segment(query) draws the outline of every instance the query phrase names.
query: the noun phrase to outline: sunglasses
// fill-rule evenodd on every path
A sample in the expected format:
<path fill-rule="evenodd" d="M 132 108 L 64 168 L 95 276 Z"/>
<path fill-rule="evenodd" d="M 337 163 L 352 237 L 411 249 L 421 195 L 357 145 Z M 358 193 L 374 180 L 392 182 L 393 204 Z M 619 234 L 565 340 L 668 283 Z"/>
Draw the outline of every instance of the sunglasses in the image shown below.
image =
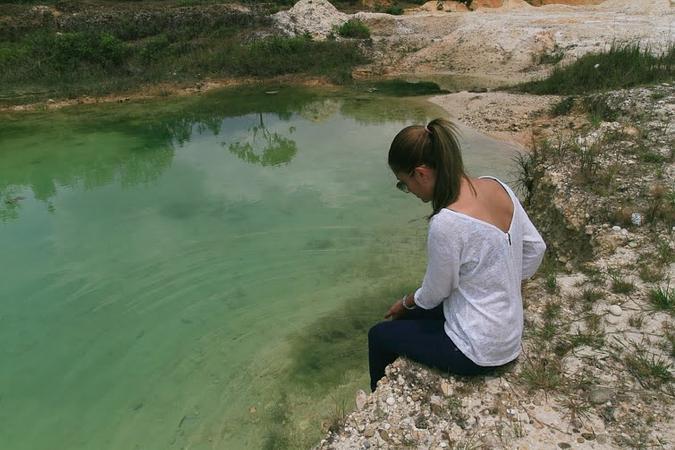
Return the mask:
<path fill-rule="evenodd" d="M 410 193 L 410 191 L 406 183 L 400 180 L 396 183 L 396 188 L 398 189 L 404 193 Z M 408 176 L 412 176 L 414 172 L 414 168 L 408 175 Z"/>
<path fill-rule="evenodd" d="M 410 192 L 407 185 L 402 181 L 398 181 L 396 184 L 396 188 L 403 192 L 404 193 L 408 193 Z"/>

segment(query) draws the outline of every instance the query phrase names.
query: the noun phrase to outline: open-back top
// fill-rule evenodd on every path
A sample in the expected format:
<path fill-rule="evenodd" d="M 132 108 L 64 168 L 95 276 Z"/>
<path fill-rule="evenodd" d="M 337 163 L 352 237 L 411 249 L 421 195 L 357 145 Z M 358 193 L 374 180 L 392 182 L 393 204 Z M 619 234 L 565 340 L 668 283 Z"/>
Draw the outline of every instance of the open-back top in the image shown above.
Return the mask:
<path fill-rule="evenodd" d="M 428 260 L 426 273 L 421 287 L 415 292 L 414 299 L 419 308 L 431 309 L 442 303 L 445 319 L 445 332 L 462 353 L 478 365 L 485 366 L 495 366 L 504 364 L 516 358 L 520 352 L 523 323 L 521 281 L 532 276 L 541 262 L 546 246 L 513 191 L 505 184 L 493 177 L 481 177 L 493 179 L 501 184 L 509 195 L 514 207 L 510 227 L 507 233 L 488 222 L 445 208 L 438 212 L 430 221 L 427 244 Z"/>

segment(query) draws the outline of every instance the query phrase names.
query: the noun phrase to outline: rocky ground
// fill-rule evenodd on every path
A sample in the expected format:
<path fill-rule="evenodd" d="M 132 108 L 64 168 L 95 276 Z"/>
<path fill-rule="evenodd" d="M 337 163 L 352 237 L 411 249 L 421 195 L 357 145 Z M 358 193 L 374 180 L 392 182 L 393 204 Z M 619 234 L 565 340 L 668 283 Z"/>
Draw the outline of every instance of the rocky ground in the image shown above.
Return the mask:
<path fill-rule="evenodd" d="M 586 53 L 603 49 L 615 42 L 629 42 L 638 40 L 656 51 L 661 50 L 672 40 L 672 27 L 675 11 L 669 0 L 619 0 L 570 2 L 584 5 L 547 4 L 539 7 L 532 6 L 523 0 L 476 0 L 471 4 L 478 8 L 472 12 L 458 2 L 443 0 L 443 10 L 438 10 L 436 1 L 429 2 L 400 16 L 369 12 L 359 12 L 352 16 L 339 12 L 326 0 L 300 0 L 288 11 L 280 12 L 274 16 L 278 27 L 287 34 L 301 34 L 306 32 L 319 39 L 329 36 L 335 27 L 354 17 L 366 23 L 372 33 L 372 44 L 367 48 L 375 62 L 358 70 L 353 75 L 363 78 L 375 76 L 395 76 L 403 74 L 480 74 L 513 83 L 544 75 L 551 67 L 551 63 L 570 61 Z"/>
<path fill-rule="evenodd" d="M 604 102 L 604 119 L 586 115 L 587 100 L 578 99 L 567 115 L 552 117 L 549 111 L 556 98 L 542 100 L 539 114 L 532 107 L 524 114 L 512 115 L 513 98 L 499 94 L 497 101 L 481 100 L 492 109 L 490 114 L 467 114 L 467 122 L 486 131 L 500 131 L 506 122 L 527 130 L 539 140 L 532 154 L 521 163 L 528 169 L 521 180 L 529 189 L 525 203 L 549 244 L 549 257 L 536 277 L 524 285 L 526 327 L 522 354 L 515 364 L 489 377 L 465 378 L 437 373 L 402 358 L 394 362 L 374 394 L 357 393 L 357 410 L 345 418 L 342 426 L 323 440 L 318 448 L 446 448 L 467 449 L 490 448 L 673 448 L 675 444 L 675 422 L 673 418 L 675 337 L 674 309 L 675 247 L 675 166 L 673 159 L 675 136 L 675 87 L 667 84 L 589 97 L 594 103 Z M 457 94 L 434 99 L 443 106 L 458 101 Z"/>

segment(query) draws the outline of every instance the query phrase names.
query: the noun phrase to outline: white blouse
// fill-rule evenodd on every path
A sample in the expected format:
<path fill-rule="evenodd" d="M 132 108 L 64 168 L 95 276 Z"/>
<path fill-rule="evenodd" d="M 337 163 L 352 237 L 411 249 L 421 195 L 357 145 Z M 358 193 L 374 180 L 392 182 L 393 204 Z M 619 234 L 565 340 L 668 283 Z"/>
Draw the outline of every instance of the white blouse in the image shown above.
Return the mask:
<path fill-rule="evenodd" d="M 511 361 L 520 354 L 523 325 L 521 281 L 530 277 L 535 273 L 542 260 L 546 246 L 513 191 L 505 184 L 493 177 L 482 177 L 497 180 L 508 193 L 514 206 L 510 227 L 507 233 L 492 224 L 446 208 L 441 210 L 430 221 L 427 246 L 428 258 L 427 270 L 422 285 L 414 294 L 415 304 L 425 309 L 431 309 L 443 303 L 445 332 L 462 353 L 478 365 L 485 366 L 501 365 Z"/>

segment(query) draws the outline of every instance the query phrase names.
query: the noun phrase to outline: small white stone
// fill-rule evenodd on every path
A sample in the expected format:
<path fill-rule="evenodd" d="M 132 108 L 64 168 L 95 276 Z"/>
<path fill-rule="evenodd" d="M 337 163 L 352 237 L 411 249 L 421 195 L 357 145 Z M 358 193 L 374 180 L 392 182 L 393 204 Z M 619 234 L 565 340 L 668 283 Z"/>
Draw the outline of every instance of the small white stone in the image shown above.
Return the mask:
<path fill-rule="evenodd" d="M 622 310 L 620 306 L 616 305 L 612 305 L 608 308 L 608 312 L 615 316 L 621 316 L 622 314 Z"/>
<path fill-rule="evenodd" d="M 367 402 L 367 397 L 366 393 L 362 390 L 358 390 L 356 394 L 355 404 L 356 403 L 357 410 L 362 411 L 365 406 Z"/>
<path fill-rule="evenodd" d="M 395 400 L 394 397 L 391 396 L 386 399 L 386 403 L 391 406 L 393 406 L 395 404 Z"/>
<path fill-rule="evenodd" d="M 443 379 L 442 379 L 440 383 L 440 388 L 444 396 L 449 397 L 452 393 L 452 388 L 450 384 L 447 380 Z"/>
<path fill-rule="evenodd" d="M 620 322 L 620 318 L 616 316 L 610 315 L 606 316 L 605 317 L 605 321 L 606 319 L 607 323 L 614 325 L 618 324 Z"/>
<path fill-rule="evenodd" d="M 612 230 L 617 232 L 621 231 L 621 227 L 617 226 L 613 226 L 612 229 Z"/>

